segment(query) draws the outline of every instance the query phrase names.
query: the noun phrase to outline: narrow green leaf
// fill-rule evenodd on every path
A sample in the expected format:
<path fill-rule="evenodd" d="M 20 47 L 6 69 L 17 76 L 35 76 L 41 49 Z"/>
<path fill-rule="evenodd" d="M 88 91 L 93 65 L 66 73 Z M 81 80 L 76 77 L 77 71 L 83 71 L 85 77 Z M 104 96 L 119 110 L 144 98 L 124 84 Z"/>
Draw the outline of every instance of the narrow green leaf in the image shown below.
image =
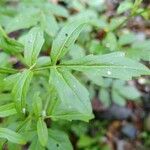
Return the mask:
<path fill-rule="evenodd" d="M 138 61 L 142 60 L 141 59 L 146 61 L 150 61 L 150 53 L 149 49 L 140 48 L 140 45 L 139 48 L 134 48 L 136 47 L 127 49 L 126 48 L 127 52 L 127 57 L 128 57 L 134 60 Z M 139 43 L 141 43 L 142 45 L 142 42 L 140 42 L 138 43 L 136 44 L 139 45 Z"/>
<path fill-rule="evenodd" d="M 52 119 L 56 120 L 58 119 L 75 120 L 79 120 L 88 121 L 93 118 L 91 105 L 90 103 L 89 94 L 85 87 L 70 73 L 67 71 L 62 69 L 56 70 L 58 69 L 51 69 L 51 76 L 52 82 L 58 93 L 60 99 L 61 100 L 57 102 L 50 115 Z"/>
<path fill-rule="evenodd" d="M 127 18 L 128 17 L 122 16 L 120 17 L 118 17 L 112 18 L 108 27 L 108 30 L 112 31 L 113 30 L 117 29 L 120 25 L 124 23 Z"/>
<path fill-rule="evenodd" d="M 103 55 L 99 55 L 93 56 L 95 55 L 89 55 L 85 57 L 78 59 L 67 61 L 62 63 L 59 67 L 64 67 L 70 69 L 76 70 L 84 72 L 91 71 L 101 75 L 107 77 L 117 78 L 127 80 L 137 76 L 144 75 L 148 75 L 150 74 L 150 70 L 145 66 L 144 65 L 132 60 L 128 58 L 124 57 L 124 53 L 120 52 L 114 52 L 116 53 L 112 53 Z"/>
<path fill-rule="evenodd" d="M 138 9 L 140 5 L 143 0 L 135 0 L 132 8 L 131 14 L 134 15 L 136 14 L 136 12 Z"/>
<path fill-rule="evenodd" d="M 25 144 L 26 142 L 22 135 L 19 134 L 9 129 L 4 128 L 0 128 L 0 138 L 4 138 L 11 142 L 19 144 Z"/>
<path fill-rule="evenodd" d="M 11 54 L 16 54 L 20 52 L 22 52 L 23 48 L 23 45 L 16 41 L 16 40 L 9 38 L 5 32 L 0 25 L 0 49 L 2 49 L 8 53 Z"/>
<path fill-rule="evenodd" d="M 105 45 L 109 50 L 110 48 L 110 51 L 116 51 L 117 49 L 117 39 L 114 33 L 110 32 L 108 32 L 104 41 L 103 41 Z"/>
<path fill-rule="evenodd" d="M 101 102 L 102 102 L 105 107 L 108 107 L 109 106 L 111 102 L 109 93 L 108 89 L 102 88 L 101 88 L 99 92 L 99 98 Z"/>
<path fill-rule="evenodd" d="M 17 113 L 15 107 L 14 103 L 9 103 L 11 104 L 6 104 L 2 106 L 0 106 L 0 117 L 5 117 L 16 114 Z"/>
<path fill-rule="evenodd" d="M 121 106 L 123 106 L 127 103 L 126 102 L 125 98 L 120 95 L 116 90 L 112 90 L 112 98 L 113 102 Z"/>
<path fill-rule="evenodd" d="M 0 52 L 0 67 L 4 67 L 9 66 L 10 62 L 9 63 L 10 56 L 4 52 Z"/>
<path fill-rule="evenodd" d="M 60 32 L 59 32 L 57 36 L 54 40 L 52 45 L 52 49 L 51 53 L 52 61 L 53 64 L 56 64 L 57 60 L 58 60 L 63 56 L 64 56 L 69 49 L 73 44 L 79 35 L 79 34 L 82 30 L 83 28 L 86 24 L 85 22 L 81 21 L 75 21 L 77 22 L 72 22 L 67 24 L 66 26 L 62 28 Z"/>
<path fill-rule="evenodd" d="M 126 33 L 124 34 L 119 36 L 119 42 L 118 40 L 119 45 L 123 46 L 124 45 L 130 44 L 137 40 L 137 38 L 136 34 L 132 33 L 134 32 L 128 32 L 130 33 Z"/>
<path fill-rule="evenodd" d="M 48 132 L 46 124 L 43 120 L 44 119 L 40 118 L 39 119 L 37 123 L 37 128 L 38 138 L 41 145 L 45 147 L 46 145 L 47 147 L 48 139 Z"/>
<path fill-rule="evenodd" d="M 38 27 L 35 27 L 31 29 L 28 34 L 27 34 L 20 39 L 20 41 L 24 46 L 25 47 L 24 50 L 24 55 L 25 61 L 28 66 L 31 66 L 35 64 L 38 56 L 43 45 L 44 41 L 44 37 L 42 29 Z"/>
<path fill-rule="evenodd" d="M 119 94 L 126 98 L 130 100 L 135 100 L 139 98 L 140 98 L 141 94 L 140 93 L 135 87 L 129 86 L 125 86 L 123 87 L 118 89 Z"/>
<path fill-rule="evenodd" d="M 29 150 L 45 150 L 45 148 L 41 146 L 38 140 L 37 136 L 35 137 L 34 138 L 32 141 L 31 145 L 29 146 Z"/>
<path fill-rule="evenodd" d="M 42 109 L 42 101 L 40 97 L 38 92 L 34 94 L 33 99 L 33 107 L 32 107 L 35 115 L 38 117 L 41 115 Z"/>
<path fill-rule="evenodd" d="M 136 60 L 140 60 L 141 59 L 146 61 L 150 61 L 150 49 L 149 51 L 150 44 L 150 40 L 143 40 L 145 41 L 141 41 L 135 42 L 133 43 L 131 48 L 129 48 L 127 52 L 127 56 L 131 58 Z"/>
<path fill-rule="evenodd" d="M 10 75 L 5 78 L 3 79 L 5 80 L 3 80 L 6 87 L 12 87 L 15 85 L 18 80 L 18 78 L 19 78 L 21 73 L 19 73 L 21 72 Z M 13 88 L 9 88 L 11 89 Z"/>
<path fill-rule="evenodd" d="M 0 68 L 0 73 L 5 74 L 13 74 L 19 72 L 16 70 L 11 68 L 1 67 Z"/>
<path fill-rule="evenodd" d="M 51 60 L 50 57 L 46 56 L 42 56 L 37 59 L 36 67 L 38 67 L 47 66 L 51 64 Z"/>
<path fill-rule="evenodd" d="M 71 144 L 67 135 L 63 132 L 62 131 L 49 129 L 48 132 L 49 138 L 48 143 L 48 147 L 47 145 L 48 150 L 57 150 L 55 149 L 64 150 L 73 150 L 73 148 Z"/>
<path fill-rule="evenodd" d="M 31 27 L 35 25 L 36 25 L 39 20 L 39 16 L 40 12 L 39 10 L 32 7 L 33 8 L 28 8 L 27 10 L 27 8 L 22 11 L 14 17 L 12 18 L 10 18 L 9 22 L 5 25 L 5 29 L 7 33 L 9 33 L 17 30 L 24 29 Z"/>
<path fill-rule="evenodd" d="M 77 12 L 79 13 L 75 13 L 75 14 L 70 16 L 69 19 L 69 21 L 73 21 L 84 20 L 86 23 L 86 21 L 90 21 L 90 23 L 94 25 L 93 21 L 94 22 L 97 18 L 97 21 L 99 19 L 97 13 L 93 10 L 89 9 L 85 10 L 87 9 L 82 9 L 84 10 Z"/>
<path fill-rule="evenodd" d="M 135 87 L 130 85 L 125 85 L 127 84 L 123 81 L 121 80 L 117 80 L 113 82 L 113 89 L 115 89 L 118 93 L 120 95 L 126 99 L 131 100 L 138 100 L 136 99 L 140 98 L 141 94 L 140 93 Z"/>
<path fill-rule="evenodd" d="M 117 9 L 117 13 L 120 14 L 132 8 L 133 4 L 129 1 L 123 1 L 119 6 Z"/>
<path fill-rule="evenodd" d="M 26 98 L 27 93 L 32 77 L 33 73 L 29 70 L 24 70 L 19 76 L 17 81 L 13 88 L 12 93 L 15 103 L 15 104 L 17 111 L 22 113 L 23 111 L 24 108 L 25 110 Z"/>
<path fill-rule="evenodd" d="M 68 11 L 63 7 L 59 5 L 57 5 L 53 3 L 49 2 L 50 3 L 45 4 L 45 8 L 47 9 L 53 14 L 57 16 L 68 17 L 69 15 Z"/>
<path fill-rule="evenodd" d="M 10 93 L 1 93 L 0 96 L 1 103 L 7 103 L 8 102 L 9 103 L 12 99 L 12 97 Z M 0 88 L 1 88 L 1 87 L 0 86 Z"/>
<path fill-rule="evenodd" d="M 58 25 L 56 20 L 54 16 L 51 14 L 50 13 L 46 14 L 43 13 L 41 19 L 41 26 L 44 31 L 50 36 L 55 36 L 58 30 Z"/>

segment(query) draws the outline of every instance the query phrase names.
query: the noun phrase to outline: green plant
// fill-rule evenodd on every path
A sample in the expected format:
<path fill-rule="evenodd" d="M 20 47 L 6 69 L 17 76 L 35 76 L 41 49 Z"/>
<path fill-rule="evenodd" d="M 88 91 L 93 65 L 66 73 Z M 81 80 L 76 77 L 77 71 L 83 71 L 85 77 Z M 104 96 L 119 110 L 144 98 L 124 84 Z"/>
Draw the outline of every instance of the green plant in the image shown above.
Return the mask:
<path fill-rule="evenodd" d="M 21 144 L 31 143 L 28 149 L 56 149 L 60 147 L 67 150 L 72 149 L 69 139 L 65 133 L 56 129 L 50 128 L 47 120 L 55 121 L 64 120 L 81 120 L 87 122 L 94 117 L 91 105 L 88 91 L 75 77 L 74 71 L 79 71 L 84 73 L 94 80 L 96 78 L 92 75 L 97 75 L 101 77 L 117 78 L 119 79 L 128 80 L 141 75 L 149 75 L 150 71 L 147 67 L 135 60 L 126 57 L 124 52 L 114 52 L 102 55 L 95 55 L 91 54 L 86 56 L 80 57 L 76 56 L 76 59 L 69 59 L 66 55 L 71 50 L 74 45 L 81 31 L 86 30 L 93 25 L 89 19 L 83 20 L 77 18 L 69 21 L 68 23 L 60 22 L 65 24 L 62 28 L 54 39 L 59 27 L 57 25 L 54 14 L 63 17 L 68 17 L 68 14 L 66 10 L 59 7 L 60 12 L 52 9 L 58 6 L 57 5 L 52 7 L 50 2 L 46 10 L 47 4 L 41 6 L 42 0 L 38 3 L 31 2 L 33 7 L 28 8 L 29 2 L 25 2 L 21 4 L 18 12 L 10 9 L 7 13 L 14 12 L 14 14 L 10 13 L 7 17 L 3 15 L 2 26 L 5 28 L 0 27 L 0 47 L 3 51 L 0 52 L 0 97 L 1 101 L 0 112 L 0 117 L 5 118 L 0 129 L 1 147 L 7 146 L 11 149 L 15 146 L 10 143 L 12 142 L 20 145 L 14 145 L 18 148 L 21 148 Z M 10 38 L 6 33 L 22 29 L 27 29 L 30 28 L 30 30 L 25 30 L 18 40 Z M 112 46 L 111 39 L 115 37 L 110 31 L 105 40 L 109 40 L 110 51 L 114 51 L 116 47 Z M 48 47 L 51 46 L 50 56 L 43 56 L 41 51 L 43 47 Z M 17 61 L 19 63 L 17 67 L 11 61 Z M 9 16 L 15 14 L 18 13 L 14 19 Z M 27 13 L 21 12 L 21 8 L 25 9 Z M 51 20 L 52 24 L 47 22 L 47 17 Z M 51 9 L 52 14 L 49 13 L 48 9 Z M 111 29 L 114 30 L 114 25 Z M 25 20 L 21 17 L 24 16 Z M 47 44 L 48 42 L 53 44 Z M 42 17 L 37 17 L 39 15 Z"/>

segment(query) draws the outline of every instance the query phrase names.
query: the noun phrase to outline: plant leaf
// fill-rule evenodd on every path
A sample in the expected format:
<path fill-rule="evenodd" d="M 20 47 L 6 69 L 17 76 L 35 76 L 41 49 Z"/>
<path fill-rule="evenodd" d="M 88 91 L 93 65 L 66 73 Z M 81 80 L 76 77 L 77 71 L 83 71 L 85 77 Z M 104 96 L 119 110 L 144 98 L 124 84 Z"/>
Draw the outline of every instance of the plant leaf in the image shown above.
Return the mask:
<path fill-rule="evenodd" d="M 133 43 L 134 42 L 138 39 L 137 38 L 136 34 L 135 34 L 132 32 L 128 33 L 126 33 L 122 35 L 120 35 L 118 42 L 118 44 L 122 46 Z"/>
<path fill-rule="evenodd" d="M 42 109 L 42 101 L 40 97 L 38 92 L 34 94 L 33 99 L 33 108 L 32 106 L 34 114 L 38 117 L 41 115 Z"/>
<path fill-rule="evenodd" d="M 16 41 L 16 40 L 9 38 L 5 32 L 0 25 L 0 49 L 2 49 L 8 53 L 11 54 L 16 54 L 22 52 L 23 48 L 23 45 Z"/>
<path fill-rule="evenodd" d="M 22 135 L 19 134 L 9 129 L 4 128 L 0 128 L 0 138 L 4 138 L 11 142 L 19 144 L 25 144 L 26 142 Z"/>
<path fill-rule="evenodd" d="M 104 86 L 104 81 L 101 75 L 99 74 L 97 74 L 91 71 L 86 71 L 88 72 L 84 73 L 87 77 L 87 78 L 93 82 L 95 84 L 99 86 Z"/>
<path fill-rule="evenodd" d="M 52 111 L 50 115 L 52 119 L 57 120 L 57 119 L 76 120 L 78 119 L 79 120 L 87 121 L 92 118 L 93 118 L 91 105 L 90 103 L 89 94 L 85 87 L 70 73 L 68 71 L 61 69 L 58 70 L 53 68 L 52 70 L 51 68 L 51 75 L 52 83 L 58 93 L 60 100 L 60 102 L 58 101 Z"/>
<path fill-rule="evenodd" d="M 31 66 L 36 63 L 37 58 L 43 45 L 44 41 L 44 37 L 42 29 L 39 27 L 35 27 L 31 29 L 28 34 L 27 34 L 20 39 L 21 43 L 23 44 L 25 48 L 24 49 L 24 55 L 25 61 L 28 66 Z"/>
<path fill-rule="evenodd" d="M 0 52 L 0 67 L 4 67 L 9 66 L 10 62 L 9 63 L 10 56 L 4 52 Z"/>
<path fill-rule="evenodd" d="M 69 15 L 67 10 L 63 7 L 59 5 L 54 4 L 50 2 L 46 4 L 45 3 L 45 8 L 43 9 L 48 9 L 51 13 L 57 16 L 68 17 Z"/>
<path fill-rule="evenodd" d="M 75 44 L 70 48 L 69 55 L 70 55 L 72 59 L 80 58 L 84 56 L 85 56 L 85 50 L 83 48 L 76 44 Z"/>
<path fill-rule="evenodd" d="M 42 17 L 41 18 L 41 25 L 44 31 L 50 36 L 55 36 L 58 30 L 58 25 L 56 20 L 54 16 L 51 14 L 50 13 L 46 14 L 43 13 Z"/>
<path fill-rule="evenodd" d="M 120 14 L 132 8 L 133 4 L 132 3 L 128 1 L 125 1 L 121 3 L 117 9 L 117 13 Z"/>
<path fill-rule="evenodd" d="M 118 93 L 120 95 L 125 98 L 129 100 L 135 100 L 139 98 L 140 98 L 141 94 L 140 93 L 135 87 L 130 85 L 126 85 L 126 83 L 121 80 L 115 80 L 117 81 L 113 82 L 113 89 L 115 89 Z"/>
<path fill-rule="evenodd" d="M 17 81 L 13 88 L 12 93 L 15 103 L 15 104 L 17 111 L 22 113 L 22 109 L 25 108 L 26 101 L 26 97 L 28 89 L 29 86 L 32 78 L 33 73 L 29 70 L 24 70 L 19 76 Z"/>
<path fill-rule="evenodd" d="M 125 86 L 118 89 L 119 94 L 126 98 L 130 100 L 134 100 L 138 99 L 141 95 L 139 91 L 134 87 L 130 86 Z"/>
<path fill-rule="evenodd" d="M 134 15 L 136 14 L 136 12 L 138 9 L 140 5 L 143 0 L 135 0 L 132 8 L 131 14 Z"/>
<path fill-rule="evenodd" d="M 48 150 L 53 150 L 57 149 L 64 150 L 73 150 L 73 149 L 68 137 L 64 132 L 56 130 L 49 129 L 48 132 L 49 137 L 48 144 Z"/>
<path fill-rule="evenodd" d="M 82 30 L 83 28 L 86 24 L 85 22 L 81 21 L 75 21 L 77 22 L 72 22 L 67 24 L 66 26 L 62 28 L 60 32 L 59 32 L 57 36 L 54 40 L 52 45 L 52 49 L 51 54 L 53 64 L 55 64 L 57 61 L 58 60 L 63 56 L 64 56 L 69 49 L 73 44 L 79 35 L 79 34 Z"/>
<path fill-rule="evenodd" d="M 37 128 L 38 138 L 41 145 L 45 147 L 46 145 L 47 147 L 48 139 L 48 132 L 46 124 L 43 120 L 44 119 L 40 118 L 39 119 L 37 123 Z"/>
<path fill-rule="evenodd" d="M 117 49 L 117 39 L 114 33 L 110 32 L 108 32 L 104 41 L 103 42 L 105 43 L 106 47 L 110 49 L 110 51 L 116 51 Z"/>
<path fill-rule="evenodd" d="M 125 101 L 124 97 L 121 96 L 117 91 L 113 89 L 112 92 L 112 98 L 113 102 L 114 102 L 119 105 L 122 106 L 124 106 L 126 103 L 126 99 Z"/>
<path fill-rule="evenodd" d="M 101 88 L 99 94 L 99 98 L 101 102 L 102 102 L 105 107 L 106 107 L 110 106 L 111 102 L 109 92 L 107 89 L 103 88 Z"/>
<path fill-rule="evenodd" d="M 103 76 L 108 77 L 117 78 L 125 80 L 131 79 L 133 77 L 143 75 L 148 75 L 150 74 L 150 70 L 142 64 L 139 63 L 128 58 L 124 57 L 124 53 L 120 52 L 116 52 L 112 53 L 103 55 L 95 55 L 97 56 L 89 55 L 87 56 L 82 58 L 68 61 L 62 63 L 59 67 L 67 67 L 65 68 L 76 70 L 85 72 L 90 71 L 94 72 Z"/>
<path fill-rule="evenodd" d="M 37 136 L 33 138 L 35 139 L 32 140 L 32 142 L 29 147 L 29 150 L 36 150 L 34 149 L 39 150 L 45 150 L 45 148 L 41 146 L 38 140 Z"/>
<path fill-rule="evenodd" d="M 121 17 L 112 18 L 108 27 L 108 30 L 113 31 L 111 30 L 116 30 L 120 25 L 124 23 L 127 18 L 128 17 L 123 16 L 119 16 Z"/>
<path fill-rule="evenodd" d="M 129 48 L 127 52 L 127 56 L 133 59 L 139 60 L 142 59 L 146 61 L 150 61 L 150 49 L 149 51 L 150 44 L 150 40 L 143 40 L 145 41 L 141 41 L 135 42 L 133 43 L 131 48 Z"/>
<path fill-rule="evenodd" d="M 9 33 L 17 30 L 24 29 L 31 27 L 35 25 L 36 25 L 39 20 L 39 16 L 40 12 L 39 10 L 32 7 L 32 8 L 25 9 L 20 13 L 13 18 L 12 17 L 6 25 L 5 24 L 5 29 L 7 33 Z"/>
<path fill-rule="evenodd" d="M 38 67 L 47 66 L 51 64 L 51 60 L 50 57 L 46 56 L 42 56 L 37 59 L 36 67 Z"/>
<path fill-rule="evenodd" d="M 15 107 L 14 103 L 8 103 L 10 104 L 6 104 L 2 106 L 0 106 L 0 117 L 5 117 L 16 114 L 17 113 Z"/>
<path fill-rule="evenodd" d="M 0 68 L 0 73 L 5 74 L 13 74 L 19 72 L 16 70 L 11 68 L 1 67 Z"/>

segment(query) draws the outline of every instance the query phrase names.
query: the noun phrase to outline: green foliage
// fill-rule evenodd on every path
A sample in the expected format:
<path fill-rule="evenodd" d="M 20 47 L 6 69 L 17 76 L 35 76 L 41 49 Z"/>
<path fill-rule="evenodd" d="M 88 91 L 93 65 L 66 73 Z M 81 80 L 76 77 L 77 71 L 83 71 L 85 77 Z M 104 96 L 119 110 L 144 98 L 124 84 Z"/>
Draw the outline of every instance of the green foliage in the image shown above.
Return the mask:
<path fill-rule="evenodd" d="M 99 10 L 96 5 L 100 1 L 92 2 L 88 2 L 85 6 L 81 3 L 77 1 L 69 3 L 66 8 L 60 5 L 44 0 L 34 1 L 25 0 L 15 3 L 15 6 L 10 5 L 5 12 L 2 8 L 7 6 L 6 1 L 1 2 L 0 11 L 0 78 L 0 117 L 5 121 L 1 123 L 0 133 L 1 143 L 1 150 L 5 144 L 11 149 L 15 147 L 19 148 L 26 143 L 30 143 L 29 150 L 37 149 L 41 150 L 47 149 L 51 150 L 60 149 L 73 150 L 72 146 L 67 135 L 59 129 L 50 127 L 51 122 L 68 121 L 79 120 L 87 122 L 94 118 L 91 105 L 90 95 L 95 96 L 95 93 L 89 92 L 84 85 L 93 92 L 96 84 L 98 88 L 98 95 L 103 104 L 107 107 L 114 102 L 120 105 L 125 105 L 126 100 L 138 100 L 140 96 L 140 92 L 134 87 L 128 84 L 125 80 L 129 80 L 142 75 L 150 75 L 150 70 L 143 64 L 137 61 L 141 60 L 150 61 L 149 44 L 149 40 L 145 39 L 137 42 L 136 35 L 131 32 L 125 33 L 119 28 L 126 23 L 128 17 L 120 16 L 119 15 L 130 9 L 132 16 L 136 15 L 141 1 L 136 1 L 132 5 L 130 1 L 122 2 L 118 8 L 118 16 L 115 18 L 111 18 L 109 23 L 105 16 L 99 16 Z M 98 142 L 98 138 L 94 139 L 90 137 L 81 135 L 78 131 L 79 141 L 77 145 L 80 148 L 90 148 Z M 97 33 L 100 28 L 106 35 L 100 40 L 95 38 L 95 30 Z M 70 14 L 69 9 L 74 10 L 75 8 L 82 11 Z M 102 10 L 106 10 L 102 2 Z M 20 144 L 13 147 L 12 143 Z M 14 34 L 15 39 L 9 35 Z M 74 128 L 73 131 L 77 132 Z"/>
<path fill-rule="evenodd" d="M 16 41 L 8 37 L 0 25 L 0 47 L 6 51 L 8 53 L 13 54 L 17 54 L 17 53 L 22 51 L 23 47 L 23 45 Z"/>
<path fill-rule="evenodd" d="M 124 12 L 132 8 L 133 4 L 129 1 L 125 1 L 121 3 L 118 8 L 117 11 L 119 14 Z"/>
<path fill-rule="evenodd" d="M 96 74 L 100 74 L 101 76 L 108 77 L 118 78 L 123 79 L 127 79 L 127 80 L 134 76 L 138 76 L 142 74 L 148 75 L 150 73 L 148 68 L 147 68 L 141 64 L 132 60 L 128 58 L 124 57 L 125 54 L 121 52 L 114 52 L 116 53 L 112 53 L 103 55 L 89 55 L 82 58 L 77 59 L 73 60 L 65 61 L 67 62 L 62 62 L 62 64 L 60 64 L 60 67 L 65 67 L 69 69 L 72 69 L 84 72 L 88 72 L 86 71 L 92 72 Z"/>
<path fill-rule="evenodd" d="M 17 113 L 15 108 L 14 103 L 10 103 L 5 105 L 4 105 L 0 107 L 0 115 L 1 119 L 3 117 L 5 117 L 16 114 Z"/>
<path fill-rule="evenodd" d="M 39 118 L 39 119 L 37 123 L 37 129 L 38 137 L 39 141 L 44 148 L 47 144 L 48 140 L 48 131 L 46 125 L 46 123 L 42 120 L 44 119 Z"/>
<path fill-rule="evenodd" d="M 63 132 L 58 130 L 53 130 L 49 129 L 48 131 L 49 139 L 48 145 L 49 149 L 64 149 L 71 150 L 73 149 L 71 144 L 69 140 L 67 135 Z"/>
<path fill-rule="evenodd" d="M 64 69 L 57 69 L 53 68 L 55 69 L 51 69 L 51 77 L 52 83 L 56 89 L 61 101 L 59 105 L 59 102 L 55 104 L 56 108 L 53 110 L 52 111 L 52 116 L 50 117 L 59 119 L 74 120 L 79 119 L 84 121 L 88 121 L 89 119 L 93 118 L 91 106 L 88 92 L 84 86 L 72 75 L 66 70 Z M 72 101 L 69 100 L 72 99 Z"/>
<path fill-rule="evenodd" d="M 29 70 L 25 70 L 21 73 L 20 74 L 18 78 L 18 80 L 14 86 L 12 90 L 13 99 L 14 99 L 17 111 L 20 112 L 21 112 L 25 113 L 26 107 L 25 109 L 26 101 L 26 97 L 30 82 L 32 78 L 33 73 Z"/>
<path fill-rule="evenodd" d="M 44 42 L 43 32 L 39 27 L 35 27 L 31 29 L 27 35 L 23 36 L 20 40 L 20 41 L 24 46 L 24 59 L 26 60 L 24 60 L 28 66 L 31 66 L 35 64 L 38 56 L 42 47 L 42 46 Z"/>
<path fill-rule="evenodd" d="M 23 144 L 27 143 L 26 142 L 22 135 L 19 134 L 9 129 L 4 128 L 0 128 L 0 138 L 4 138 L 14 143 Z"/>
<path fill-rule="evenodd" d="M 52 63 L 55 64 L 56 64 L 57 61 L 66 54 L 66 53 L 75 41 L 77 38 L 79 34 L 82 30 L 86 23 L 84 22 L 79 21 L 77 22 L 73 22 L 67 25 L 60 31 L 58 35 L 53 42 L 52 47 L 51 58 L 52 56 Z"/>
<path fill-rule="evenodd" d="M 115 103 L 121 106 L 124 106 L 126 104 L 126 100 L 130 100 L 132 101 L 139 100 L 139 99 L 141 95 L 140 93 L 134 86 L 130 85 L 126 85 L 125 81 L 119 80 L 110 81 L 107 79 L 103 79 L 103 85 L 100 86 L 102 86 L 99 91 L 99 98 L 105 106 L 106 107 L 110 106 L 111 103 Z M 109 81 L 109 85 L 108 83 Z M 112 90 L 109 90 L 110 89 Z"/>

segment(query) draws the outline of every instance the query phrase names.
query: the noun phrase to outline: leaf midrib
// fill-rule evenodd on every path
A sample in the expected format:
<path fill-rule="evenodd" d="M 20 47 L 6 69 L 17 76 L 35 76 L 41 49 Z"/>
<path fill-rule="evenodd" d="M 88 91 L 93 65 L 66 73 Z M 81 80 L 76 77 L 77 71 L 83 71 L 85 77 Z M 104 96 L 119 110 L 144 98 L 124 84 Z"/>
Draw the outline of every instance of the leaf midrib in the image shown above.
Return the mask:
<path fill-rule="evenodd" d="M 111 64 L 113 65 L 109 65 L 101 64 L 103 65 L 98 64 L 86 65 L 74 64 L 76 65 L 72 64 L 66 64 L 68 65 L 64 64 L 60 65 L 62 64 L 58 65 L 52 65 L 39 68 L 35 68 L 32 70 L 36 71 L 48 69 L 53 68 L 59 68 L 63 67 L 72 68 L 70 69 L 74 70 L 74 68 L 80 68 L 78 69 L 83 68 L 90 68 L 88 67 L 95 68 L 103 68 L 110 67 L 116 69 L 130 69 L 140 71 L 148 72 L 149 71 L 146 67 L 147 70 L 139 68 L 137 68 L 126 66 L 124 68 L 124 65 L 115 65 Z"/>
<path fill-rule="evenodd" d="M 61 47 L 58 52 L 58 55 L 57 53 L 55 60 L 54 58 L 54 63 L 55 65 L 62 51 L 65 46 L 65 45 L 69 39 L 70 39 L 73 34 L 79 27 L 84 25 L 86 23 L 84 23 L 78 26 L 71 32 L 70 37 L 69 35 L 63 43 Z"/>
<path fill-rule="evenodd" d="M 70 89 L 73 91 L 73 93 L 75 93 L 76 96 L 77 96 L 78 99 L 80 100 L 81 103 L 85 106 L 88 113 L 88 108 L 87 108 L 87 105 L 85 105 L 85 103 L 83 103 L 82 99 L 80 97 L 77 92 L 77 94 L 73 87 L 72 88 L 64 76 L 63 73 L 60 73 L 61 72 L 56 69 L 56 72 L 58 72 L 59 74 L 58 75 L 61 76 L 62 79 L 66 82 Z M 60 75 L 59 74 L 60 74 Z"/>

